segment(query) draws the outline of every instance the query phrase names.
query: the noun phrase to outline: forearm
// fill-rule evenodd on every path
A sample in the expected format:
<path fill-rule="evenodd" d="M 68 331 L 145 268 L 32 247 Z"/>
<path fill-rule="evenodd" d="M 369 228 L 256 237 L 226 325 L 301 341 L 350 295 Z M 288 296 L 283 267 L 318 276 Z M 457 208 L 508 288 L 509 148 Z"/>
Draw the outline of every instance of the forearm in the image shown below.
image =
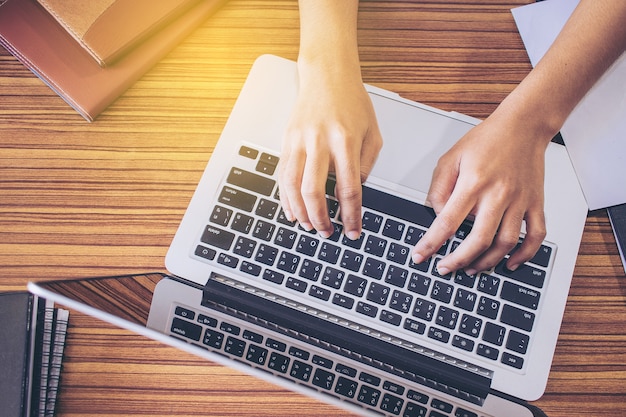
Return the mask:
<path fill-rule="evenodd" d="M 513 113 L 528 128 L 534 128 L 538 136 L 547 141 L 560 129 L 572 110 L 607 69 L 626 50 L 626 0 L 582 0 L 551 47 L 535 68 L 503 102 L 495 113 Z"/>
<path fill-rule="evenodd" d="M 299 0 L 300 14 L 300 50 L 298 60 L 301 66 L 320 66 L 328 75 L 339 73 L 344 76 L 348 70 L 353 75 L 360 76 L 360 69 L 357 40 L 357 24 L 358 0 Z"/>

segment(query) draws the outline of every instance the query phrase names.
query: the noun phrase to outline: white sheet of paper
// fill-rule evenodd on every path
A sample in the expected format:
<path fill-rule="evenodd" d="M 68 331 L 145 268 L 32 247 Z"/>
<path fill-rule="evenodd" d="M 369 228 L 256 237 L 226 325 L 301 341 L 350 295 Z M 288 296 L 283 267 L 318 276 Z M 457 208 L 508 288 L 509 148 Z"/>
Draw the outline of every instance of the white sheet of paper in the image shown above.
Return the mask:
<path fill-rule="evenodd" d="M 561 130 L 562 135 L 586 198 L 589 208 L 593 210 L 626 203 L 626 53 L 624 53 L 601 78 L 588 93 L 570 115 Z M 513 9 L 512 12 L 532 65 L 535 66 L 553 42 L 576 6 L 579 0 L 546 0 Z"/>

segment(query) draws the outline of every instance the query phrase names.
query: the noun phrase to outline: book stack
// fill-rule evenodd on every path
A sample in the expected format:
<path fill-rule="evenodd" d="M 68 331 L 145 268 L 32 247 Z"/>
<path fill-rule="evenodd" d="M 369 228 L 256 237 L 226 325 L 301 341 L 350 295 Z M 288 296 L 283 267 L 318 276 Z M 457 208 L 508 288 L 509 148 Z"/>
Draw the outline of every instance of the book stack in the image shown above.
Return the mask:
<path fill-rule="evenodd" d="M 0 0 L 0 44 L 4 47 L 50 87 L 88 121 L 93 121 L 102 111 L 218 8 L 225 0 Z"/>
<path fill-rule="evenodd" d="M 35 417 L 54 416 L 69 315 L 69 311 L 55 307 L 53 303 L 44 300 L 25 292 L 0 294 L 0 403 L 1 415 L 7 417 Z"/>

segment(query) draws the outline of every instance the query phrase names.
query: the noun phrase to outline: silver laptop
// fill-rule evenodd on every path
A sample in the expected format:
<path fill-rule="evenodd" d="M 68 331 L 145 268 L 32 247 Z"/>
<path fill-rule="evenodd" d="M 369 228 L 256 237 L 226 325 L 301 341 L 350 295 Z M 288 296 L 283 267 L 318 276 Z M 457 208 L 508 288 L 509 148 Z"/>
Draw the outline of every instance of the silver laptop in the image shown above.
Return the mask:
<path fill-rule="evenodd" d="M 454 249 L 472 229 L 467 221 L 440 252 L 422 264 L 413 264 L 408 253 L 435 217 L 424 202 L 436 160 L 478 121 L 461 114 L 446 112 L 401 98 L 393 93 L 367 85 L 385 143 L 376 164 L 363 189 L 363 235 L 358 241 L 344 240 L 337 201 L 332 194 L 333 179 L 328 180 L 327 201 L 336 233 L 326 240 L 285 219 L 278 201 L 276 175 L 282 135 L 297 93 L 297 72 L 294 62 L 266 54 L 255 62 L 166 256 L 166 266 L 171 275 L 158 278 L 145 323 L 120 318 L 60 292 L 48 284 L 30 284 L 32 292 L 224 364 L 363 415 L 411 416 L 530 416 L 538 412 L 523 401 L 539 399 L 545 388 L 587 213 L 587 206 L 564 147 L 551 143 L 546 154 L 545 203 L 547 238 L 536 256 L 513 273 L 502 266 L 471 276 L 459 271 L 440 277 L 433 268 L 439 258 Z"/>

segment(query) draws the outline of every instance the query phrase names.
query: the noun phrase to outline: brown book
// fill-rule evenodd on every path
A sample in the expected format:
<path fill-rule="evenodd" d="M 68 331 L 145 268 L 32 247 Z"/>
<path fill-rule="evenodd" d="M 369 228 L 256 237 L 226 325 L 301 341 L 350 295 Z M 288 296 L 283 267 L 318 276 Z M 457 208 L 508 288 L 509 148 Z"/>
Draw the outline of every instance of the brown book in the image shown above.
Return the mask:
<path fill-rule="evenodd" d="M 196 5 L 144 41 L 130 53 L 109 67 L 101 67 L 83 47 L 35 0 L 0 0 L 0 43 L 85 118 L 91 121 L 148 70 L 198 26 L 224 2 L 224 0 L 202 0 Z"/>
<path fill-rule="evenodd" d="M 123 56 L 155 32 L 197 4 L 200 0 L 46 0 L 37 0 L 82 47 L 90 53 L 100 66 L 110 65 Z"/>

